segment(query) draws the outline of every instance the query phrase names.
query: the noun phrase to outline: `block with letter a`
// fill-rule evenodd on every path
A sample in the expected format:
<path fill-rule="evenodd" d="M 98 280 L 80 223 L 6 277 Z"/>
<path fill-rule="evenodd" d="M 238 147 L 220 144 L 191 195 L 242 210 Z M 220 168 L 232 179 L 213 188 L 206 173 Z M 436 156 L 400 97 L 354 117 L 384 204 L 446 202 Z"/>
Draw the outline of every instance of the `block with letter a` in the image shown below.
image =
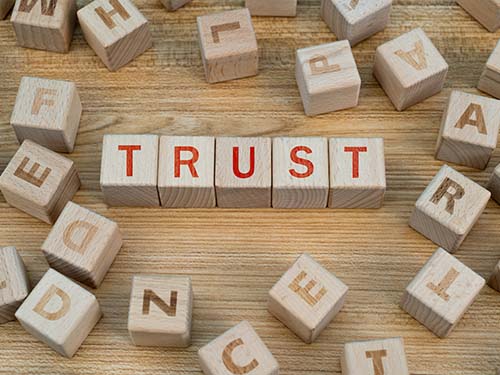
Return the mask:
<path fill-rule="evenodd" d="M 94 295 L 53 269 L 49 269 L 18 310 L 15 315 L 23 327 L 36 338 L 50 346 L 55 351 L 66 357 L 71 358 L 75 354 L 102 316 L 100 307 Z"/>
<path fill-rule="evenodd" d="M 0 0 L 0 20 L 2 20 L 6 17 L 8 13 L 12 8 L 14 6 L 15 0 Z"/>
<path fill-rule="evenodd" d="M 306 343 L 312 343 L 328 325 L 342 308 L 349 288 L 341 281 L 323 267 L 307 254 L 302 254 L 293 265 L 274 286 L 269 293 L 268 302 L 268 310 Z"/>

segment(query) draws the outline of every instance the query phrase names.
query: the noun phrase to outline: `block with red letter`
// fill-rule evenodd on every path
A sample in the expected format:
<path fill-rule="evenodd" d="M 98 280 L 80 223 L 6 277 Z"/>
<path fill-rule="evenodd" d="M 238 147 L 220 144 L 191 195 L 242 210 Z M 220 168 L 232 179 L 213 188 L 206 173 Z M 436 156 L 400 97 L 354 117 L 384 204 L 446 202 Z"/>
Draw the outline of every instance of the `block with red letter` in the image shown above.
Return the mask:
<path fill-rule="evenodd" d="M 408 225 L 441 247 L 452 253 L 458 249 L 482 213 L 487 204 L 491 194 L 478 184 L 446 165 L 441 169 L 418 199 Z"/>
<path fill-rule="evenodd" d="M 262 375 L 278 375 L 279 371 L 279 366 L 272 354 L 250 324 L 245 320 L 199 350 L 198 355 L 201 368 L 205 375 L 239 375 L 243 374 Z"/>
<path fill-rule="evenodd" d="M 0 177 L 0 189 L 9 204 L 37 218 L 50 224 L 54 223 L 66 204 L 80 188 L 80 180 L 73 161 L 43 147 L 29 140 L 25 140 L 11 160 Z"/>
<path fill-rule="evenodd" d="M 167 11 L 171 12 L 177 10 L 187 4 L 193 0 L 161 0 L 162 4 L 163 4 Z"/>
<path fill-rule="evenodd" d="M 500 2 L 497 0 L 457 0 L 457 4 L 458 4 L 487 29 L 491 32 L 496 32 L 500 27 Z"/>
<path fill-rule="evenodd" d="M 283 138 L 273 138 L 273 184 L 272 201 L 274 208 L 325 208 L 327 204 L 329 185 L 328 148 L 328 140 L 324 138 Z"/>
<path fill-rule="evenodd" d="M 6 17 L 8 13 L 12 8 L 14 6 L 15 0 L 0 0 L 0 20 L 2 20 Z"/>
<path fill-rule="evenodd" d="M 490 56 L 483 70 L 482 74 L 478 83 L 478 89 L 500 100 L 500 41 L 499 41 Z"/>
<path fill-rule="evenodd" d="M 323 267 L 307 254 L 302 254 L 293 265 L 274 286 L 269 293 L 268 300 L 268 310 L 306 343 L 312 343 L 328 325 L 342 308 L 349 288 L 341 281 Z"/>
<path fill-rule="evenodd" d="M 148 207 L 160 205 L 157 187 L 158 175 L 159 137 L 155 135 L 105 135 L 103 142 L 100 184 L 105 201 L 109 206 L 137 206 Z"/>
<path fill-rule="evenodd" d="M 216 205 L 214 176 L 215 162 L 215 137 L 196 137 L 162 136 L 160 142 L 158 186 L 162 207 L 179 208 L 210 208 Z"/>
<path fill-rule="evenodd" d="M 271 139 L 262 137 L 258 138 L 218 137 L 216 141 L 216 162 L 215 179 L 217 202 L 218 207 L 229 208 L 262 208 L 271 207 L 271 184 L 272 178 L 271 167 Z"/>
<path fill-rule="evenodd" d="M 488 284 L 490 287 L 500 292 L 500 260 L 495 267 L 495 268 L 489 279 Z"/>
<path fill-rule="evenodd" d="M 256 16 L 291 17 L 295 17 L 297 9 L 297 0 L 276 0 L 272 1 L 264 0 L 246 0 L 245 5 L 249 10 L 252 16 Z"/>

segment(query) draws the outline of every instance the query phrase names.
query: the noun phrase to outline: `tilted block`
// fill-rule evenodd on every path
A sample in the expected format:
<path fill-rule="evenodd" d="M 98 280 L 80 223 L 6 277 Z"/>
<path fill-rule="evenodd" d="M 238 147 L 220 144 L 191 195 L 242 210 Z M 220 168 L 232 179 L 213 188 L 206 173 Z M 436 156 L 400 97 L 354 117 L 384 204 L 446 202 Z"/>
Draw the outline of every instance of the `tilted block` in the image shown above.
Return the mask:
<path fill-rule="evenodd" d="M 492 288 L 500 292 L 500 260 L 495 267 L 495 268 L 489 279 L 488 285 Z"/>
<path fill-rule="evenodd" d="M 0 20 L 2 20 L 6 17 L 8 13 L 12 8 L 14 6 L 15 0 L 0 0 Z"/>
<path fill-rule="evenodd" d="M 252 16 L 269 16 L 280 17 L 278 16 L 287 17 L 295 17 L 297 10 L 297 0 L 276 0 L 272 1 L 266 0 L 246 0 L 245 6 L 248 8 Z"/>
<path fill-rule="evenodd" d="M 500 204 L 500 164 L 498 165 L 497 165 L 492 174 L 488 183 L 487 188 L 491 193 L 491 198 L 495 200 L 496 202 Z"/>
<path fill-rule="evenodd" d="M 497 31 L 500 27 L 500 2 L 497 0 L 457 0 L 457 3 L 488 30 L 488 31 L 493 32 Z"/>
<path fill-rule="evenodd" d="M 169 12 L 177 10 L 187 4 L 193 0 L 161 0 L 162 3 L 166 9 Z"/>
<path fill-rule="evenodd" d="M 478 89 L 500 100 L 500 40 L 488 59 L 481 75 L 480 79 L 478 83 Z"/>

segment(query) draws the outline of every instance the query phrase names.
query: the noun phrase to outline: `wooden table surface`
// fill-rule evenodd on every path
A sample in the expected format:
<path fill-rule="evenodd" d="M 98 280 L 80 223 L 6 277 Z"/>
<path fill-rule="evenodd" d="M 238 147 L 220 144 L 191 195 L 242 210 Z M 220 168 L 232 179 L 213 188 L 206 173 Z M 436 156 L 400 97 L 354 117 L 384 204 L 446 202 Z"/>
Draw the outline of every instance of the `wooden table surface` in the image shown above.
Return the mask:
<path fill-rule="evenodd" d="M 243 319 L 249 320 L 279 361 L 283 375 L 341 374 L 339 357 L 344 343 L 353 340 L 404 336 L 411 375 L 493 375 L 495 367 L 500 367 L 500 295 L 486 286 L 449 339 L 439 339 L 397 307 L 405 287 L 437 247 L 406 224 L 417 197 L 442 165 L 433 154 L 443 109 L 452 88 L 474 93 L 480 73 L 500 34 L 488 33 L 451 0 L 395 0 L 391 22 L 385 31 L 353 48 L 363 82 L 358 108 L 308 119 L 304 114 L 294 75 L 295 49 L 336 40 L 319 16 L 319 0 L 299 0 L 298 17 L 290 19 L 253 18 L 260 49 L 260 74 L 253 78 L 213 85 L 206 84 L 198 46 L 195 16 L 242 6 L 243 0 L 199 0 L 169 15 L 157 0 L 135 1 L 152 25 L 154 48 L 115 74 L 108 71 L 85 42 L 80 29 L 76 30 L 70 54 L 64 55 L 18 48 L 10 21 L 0 21 L 0 172 L 19 147 L 9 121 L 20 79 L 26 75 L 76 81 L 84 109 L 75 151 L 69 157 L 75 161 L 84 185 L 73 200 L 118 222 L 124 234 L 124 245 L 102 286 L 95 292 L 105 315 L 74 358 L 68 361 L 34 339 L 15 322 L 0 326 L 0 372 L 7 374 L 201 374 L 196 354 L 199 348 Z M 188 210 L 106 208 L 99 186 L 100 152 L 104 133 L 143 133 L 189 135 L 292 136 L 376 136 L 385 138 L 388 187 L 384 209 L 374 210 Z M 300 253 L 308 252 L 351 287 L 345 307 L 314 345 L 305 345 L 266 311 L 267 292 Z M 134 348 L 126 332 L 131 276 L 140 273 L 192 275 L 195 294 L 193 344 L 188 350 Z M 440 94 L 404 112 L 397 113 L 371 74 L 375 47 L 415 27 L 423 27 L 451 66 L 445 88 Z M 32 280 L 36 283 L 48 268 L 40 248 L 51 227 L 8 205 L 0 194 L 0 244 L 17 246 L 26 263 Z M 500 257 L 500 207 L 492 200 L 456 256 L 486 278 Z M 498 149 L 485 172 L 461 167 L 456 168 L 483 185 L 500 159 Z M 80 7 L 90 1 L 78 1 Z"/>

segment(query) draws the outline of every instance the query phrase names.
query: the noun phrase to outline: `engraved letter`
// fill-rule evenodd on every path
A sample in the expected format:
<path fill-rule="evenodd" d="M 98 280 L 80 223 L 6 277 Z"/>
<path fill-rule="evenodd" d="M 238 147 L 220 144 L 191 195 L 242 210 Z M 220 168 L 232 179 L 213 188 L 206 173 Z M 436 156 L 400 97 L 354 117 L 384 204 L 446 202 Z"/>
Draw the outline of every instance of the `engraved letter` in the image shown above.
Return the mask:
<path fill-rule="evenodd" d="M 163 301 L 153 290 L 145 289 L 143 297 L 143 307 L 142 311 L 143 315 L 149 315 L 150 311 L 150 307 L 151 301 L 158 307 L 166 314 L 170 317 L 175 317 L 177 309 L 177 303 L 178 291 L 171 291 L 170 298 L 170 305 L 167 305 L 165 301 Z"/>
<path fill-rule="evenodd" d="M 383 375 L 385 374 L 384 369 L 382 358 L 387 356 L 387 351 L 385 350 L 379 350 L 377 351 L 370 351 L 366 352 L 366 358 L 371 358 L 373 362 L 374 370 L 374 375 Z"/>
<path fill-rule="evenodd" d="M 41 0 L 41 14 L 47 16 L 53 16 L 57 5 L 58 0 Z M 30 13 L 39 0 L 21 0 L 19 7 L 19 12 Z"/>
<path fill-rule="evenodd" d="M 73 222 L 66 227 L 63 234 L 63 241 L 66 246 L 70 249 L 83 255 L 86 251 L 90 243 L 95 236 L 98 230 L 98 227 L 88 222 L 79 220 Z M 74 241 L 74 236 L 77 230 L 81 229 L 85 231 L 85 235 L 84 235 L 82 240 L 78 243 Z"/>
<path fill-rule="evenodd" d="M 95 11 L 110 30 L 116 27 L 116 23 L 114 21 L 112 17 L 117 14 L 124 20 L 128 20 L 131 16 L 130 15 L 119 1 L 120 0 L 109 0 L 110 5 L 113 7 L 113 10 L 107 12 L 101 7 L 96 8 Z"/>
<path fill-rule="evenodd" d="M 55 102 L 53 96 L 54 98 L 57 94 L 57 90 L 53 89 L 37 88 L 35 95 L 35 97 L 32 108 L 32 115 L 38 115 L 40 111 L 42 106 L 45 105 L 49 107 L 54 106 Z M 49 94 L 53 98 L 48 98 Z"/>
<path fill-rule="evenodd" d="M 133 152 L 135 151 L 139 151 L 143 148 L 139 145 L 119 145 L 118 148 L 119 151 L 125 151 L 127 152 L 126 161 L 127 168 L 126 169 L 126 173 L 127 177 L 129 177 L 133 176 Z"/>
<path fill-rule="evenodd" d="M 199 160 L 199 152 L 197 148 L 190 146 L 176 146 L 174 150 L 174 178 L 181 178 L 181 165 L 187 165 L 193 178 L 199 178 L 197 171 L 195 167 L 195 163 Z M 181 159 L 181 152 L 191 152 L 192 156 L 191 159 Z"/>
<path fill-rule="evenodd" d="M 309 60 L 309 64 L 311 71 L 312 75 L 318 75 L 326 73 L 336 72 L 341 70 L 340 65 L 337 64 L 329 65 L 328 61 L 326 57 L 321 55 L 316 55 L 318 56 L 315 56 Z"/>
<path fill-rule="evenodd" d="M 211 27 L 212 38 L 214 43 L 220 43 L 220 35 L 218 35 L 222 32 L 231 31 L 240 29 L 241 27 L 239 22 L 231 22 L 233 23 L 228 23 L 212 26 Z"/>
<path fill-rule="evenodd" d="M 239 375 L 247 374 L 259 366 L 259 362 L 254 358 L 248 365 L 242 366 L 235 364 L 232 358 L 232 353 L 236 347 L 244 345 L 242 339 L 236 339 L 227 345 L 224 350 L 222 356 L 223 362 L 225 366 L 232 374 Z"/>
<path fill-rule="evenodd" d="M 395 51 L 395 54 L 406 62 L 414 68 L 419 71 L 426 69 L 428 65 L 427 62 L 423 45 L 423 43 L 420 39 L 419 41 L 415 43 L 415 46 L 413 50 L 406 52 L 402 50 Z"/>
<path fill-rule="evenodd" d="M 465 192 L 462 186 L 457 183 L 449 178 L 446 177 L 431 198 L 431 202 L 437 206 L 444 196 L 447 200 L 446 211 L 450 214 L 454 214 L 455 200 L 460 200 L 464 196 Z M 455 191 L 451 194 L 449 191 L 451 187 Z"/>
<path fill-rule="evenodd" d="M 431 282 L 427 283 L 427 287 L 436 293 L 440 297 L 445 301 L 449 301 L 450 296 L 446 293 L 449 288 L 455 281 L 459 275 L 459 272 L 453 268 L 451 268 L 440 283 L 437 285 Z"/>
<path fill-rule="evenodd" d="M 300 173 L 293 169 L 289 169 L 289 173 L 294 177 L 299 178 L 306 178 L 312 175 L 314 171 L 314 164 L 309 160 L 297 156 L 297 153 L 301 151 L 311 155 L 312 151 L 308 146 L 297 146 L 292 149 L 290 153 L 290 157 L 293 162 L 304 166 L 307 168 L 305 172 Z"/>
<path fill-rule="evenodd" d="M 68 313 L 71 306 L 71 301 L 69 296 L 62 290 L 54 285 L 52 285 L 49 289 L 34 308 L 33 311 L 48 320 L 55 321 L 60 319 Z M 49 312 L 45 310 L 46 305 L 57 295 L 61 302 L 61 307 L 57 311 L 53 312 Z"/>
<path fill-rule="evenodd" d="M 471 103 L 466 110 L 462 115 L 459 120 L 455 126 L 455 128 L 463 129 L 467 125 L 473 126 L 477 128 L 478 132 L 482 134 L 487 135 L 487 130 L 483 113 L 481 106 L 477 104 Z M 473 114 L 475 117 L 475 119 L 472 118 Z"/>
<path fill-rule="evenodd" d="M 28 173 L 25 168 L 30 160 L 28 157 L 24 157 L 21 163 L 18 167 L 14 173 L 15 176 L 22 179 L 31 184 L 38 187 L 41 187 L 51 172 L 51 169 L 47 167 L 43 172 L 38 179 L 35 175 L 40 167 L 40 163 L 35 163 L 34 162 Z"/>
<path fill-rule="evenodd" d="M 249 178 L 254 175 L 255 169 L 255 147 L 251 145 L 250 150 L 250 162 L 249 171 L 245 173 L 241 173 L 239 166 L 239 147 L 233 147 L 233 172 L 236 177 L 243 179 Z"/>
<path fill-rule="evenodd" d="M 343 152 L 351 152 L 352 154 L 352 178 L 355 179 L 359 178 L 359 153 L 362 152 L 367 152 L 367 147 L 345 147 Z"/>
<path fill-rule="evenodd" d="M 312 279 L 307 283 L 305 287 L 301 288 L 300 284 L 307 276 L 307 272 L 303 271 L 289 284 L 289 289 L 296 293 L 306 302 L 312 307 L 316 305 L 324 296 L 327 292 L 325 288 L 322 287 L 319 291 L 315 296 L 310 293 L 312 289 L 316 286 L 317 282 Z"/>

